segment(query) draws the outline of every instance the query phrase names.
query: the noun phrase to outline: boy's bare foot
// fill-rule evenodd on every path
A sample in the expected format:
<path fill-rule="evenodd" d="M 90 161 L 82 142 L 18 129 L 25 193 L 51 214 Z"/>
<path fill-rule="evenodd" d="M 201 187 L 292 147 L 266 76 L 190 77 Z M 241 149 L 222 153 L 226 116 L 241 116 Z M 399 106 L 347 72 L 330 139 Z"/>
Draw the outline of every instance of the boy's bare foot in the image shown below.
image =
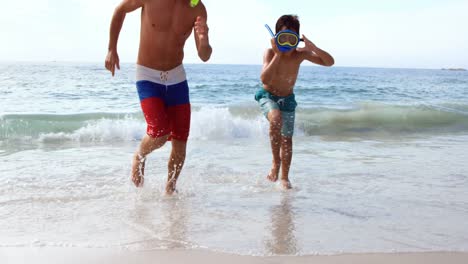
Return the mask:
<path fill-rule="evenodd" d="M 292 189 L 292 186 L 289 180 L 286 180 L 282 179 L 281 181 L 280 179 L 280 184 L 282 188 L 288 190 L 288 189 Z"/>
<path fill-rule="evenodd" d="M 136 153 L 134 156 L 132 166 L 132 176 L 131 178 L 136 187 L 142 187 L 144 183 L 144 171 L 146 158 L 141 156 L 140 154 Z"/>
<path fill-rule="evenodd" d="M 174 179 L 170 179 L 172 180 L 168 180 L 166 184 L 166 190 L 165 188 L 166 194 L 167 195 L 171 195 L 175 193 L 177 193 L 176 186 L 176 180 Z"/>
<path fill-rule="evenodd" d="M 280 166 L 278 165 L 273 164 L 273 165 L 270 172 L 267 177 L 268 180 L 272 182 L 276 182 L 278 179 L 279 172 L 280 168 Z"/>

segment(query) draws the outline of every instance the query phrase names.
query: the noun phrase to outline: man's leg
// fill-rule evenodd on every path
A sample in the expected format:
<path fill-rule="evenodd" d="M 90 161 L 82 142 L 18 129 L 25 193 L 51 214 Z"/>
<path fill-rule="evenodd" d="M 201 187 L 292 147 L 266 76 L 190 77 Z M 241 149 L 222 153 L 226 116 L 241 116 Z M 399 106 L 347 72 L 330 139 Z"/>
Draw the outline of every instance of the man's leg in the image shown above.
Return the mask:
<path fill-rule="evenodd" d="M 168 118 L 166 111 L 165 104 L 161 98 L 151 97 L 141 101 L 142 108 L 147 125 L 147 133 L 143 138 L 134 156 L 132 166 L 132 180 L 137 188 L 143 186 L 144 178 L 144 171 L 146 156 L 155 150 L 163 146 L 167 141 L 169 134 Z"/>
<path fill-rule="evenodd" d="M 292 159 L 292 137 L 288 137 L 282 136 L 281 143 L 281 168 L 282 172 L 281 179 L 281 183 L 282 187 L 288 189 L 292 188 L 289 179 L 289 171 Z"/>
<path fill-rule="evenodd" d="M 278 180 L 278 176 L 281 164 L 280 150 L 281 146 L 281 133 L 282 119 L 280 110 L 276 109 L 273 109 L 268 112 L 268 119 L 270 123 L 270 128 L 269 133 L 273 159 L 272 162 L 272 167 L 270 172 L 267 177 L 270 181 L 275 182 Z"/>
<path fill-rule="evenodd" d="M 140 144 L 138 149 L 134 155 L 132 165 L 132 180 L 136 187 L 142 187 L 144 182 L 144 169 L 145 165 L 146 157 L 149 154 L 153 151 L 163 146 L 166 142 L 168 138 L 168 135 L 166 135 L 154 138 L 147 135 L 145 135 Z"/>
<path fill-rule="evenodd" d="M 170 195 L 175 192 L 177 180 L 183 167 L 186 155 L 186 147 L 190 129 L 191 107 L 188 96 L 188 86 L 186 81 L 170 87 L 168 90 L 170 94 L 171 102 L 176 103 L 168 108 L 168 114 L 171 131 L 171 136 L 172 148 L 168 163 L 168 177 L 166 187 L 166 194 Z"/>
<path fill-rule="evenodd" d="M 142 186 L 144 179 L 144 169 L 146 157 L 149 154 L 153 151 L 163 146 L 167 140 L 170 132 L 167 113 L 167 105 L 165 95 L 167 89 L 166 85 L 154 81 L 161 77 L 160 76 L 157 71 L 141 66 L 137 65 L 137 82 L 136 84 L 141 106 L 147 125 L 147 129 L 146 134 L 143 138 L 138 149 L 134 155 L 132 167 L 132 180 L 137 187 Z M 151 80 L 147 80 L 149 75 Z"/>
<path fill-rule="evenodd" d="M 168 177 L 166 187 L 166 194 L 171 195 L 176 190 L 176 186 L 177 180 L 183 167 L 186 155 L 186 141 L 177 140 L 172 138 L 172 149 L 170 157 L 168 163 Z"/>

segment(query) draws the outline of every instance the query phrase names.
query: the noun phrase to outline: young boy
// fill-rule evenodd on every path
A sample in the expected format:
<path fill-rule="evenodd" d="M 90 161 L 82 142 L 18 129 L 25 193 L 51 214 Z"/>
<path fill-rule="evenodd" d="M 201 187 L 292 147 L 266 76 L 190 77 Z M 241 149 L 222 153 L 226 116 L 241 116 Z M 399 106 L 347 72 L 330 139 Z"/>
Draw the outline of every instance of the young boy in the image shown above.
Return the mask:
<path fill-rule="evenodd" d="M 261 77 L 263 88 L 256 92 L 255 98 L 270 123 L 270 140 L 273 158 L 271 171 L 267 177 L 270 181 L 275 182 L 278 180 L 279 172 L 281 167 L 281 175 L 280 182 L 282 187 L 286 189 L 292 188 L 288 177 L 292 156 L 292 139 L 294 126 L 296 102 L 293 90 L 301 63 L 305 60 L 324 66 L 331 66 L 335 63 L 332 56 L 319 48 L 302 34 L 303 39 L 299 39 L 299 32 L 300 24 L 297 16 L 291 15 L 284 15 L 277 20 L 276 27 L 276 37 L 271 39 L 272 48 L 267 49 L 264 55 Z M 296 48 L 300 40 L 304 40 L 305 46 L 302 48 Z"/>

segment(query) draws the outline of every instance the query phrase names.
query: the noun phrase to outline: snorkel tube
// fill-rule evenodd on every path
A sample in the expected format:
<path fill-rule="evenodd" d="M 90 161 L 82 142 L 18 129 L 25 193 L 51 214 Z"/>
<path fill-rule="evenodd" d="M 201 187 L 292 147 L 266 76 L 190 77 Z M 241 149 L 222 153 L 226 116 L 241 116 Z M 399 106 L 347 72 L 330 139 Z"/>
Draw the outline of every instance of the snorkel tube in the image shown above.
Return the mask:
<path fill-rule="evenodd" d="M 197 6 L 198 5 L 200 0 L 191 0 L 190 2 L 190 6 L 193 8 Z"/>
<path fill-rule="evenodd" d="M 304 41 L 298 37 L 298 34 L 290 30 L 284 30 L 279 32 L 275 35 L 271 29 L 268 25 L 269 24 L 265 24 L 265 26 L 269 32 L 272 38 L 276 39 L 275 40 L 276 45 L 281 52 L 288 52 L 296 48 L 300 41 Z M 295 46 L 285 45 L 281 45 L 278 38 L 281 33 L 283 33 L 286 32 L 296 35 L 298 39 L 297 43 Z"/>
<path fill-rule="evenodd" d="M 275 35 L 271 29 L 268 24 L 265 24 L 265 26 L 269 32 L 272 38 L 275 38 Z"/>

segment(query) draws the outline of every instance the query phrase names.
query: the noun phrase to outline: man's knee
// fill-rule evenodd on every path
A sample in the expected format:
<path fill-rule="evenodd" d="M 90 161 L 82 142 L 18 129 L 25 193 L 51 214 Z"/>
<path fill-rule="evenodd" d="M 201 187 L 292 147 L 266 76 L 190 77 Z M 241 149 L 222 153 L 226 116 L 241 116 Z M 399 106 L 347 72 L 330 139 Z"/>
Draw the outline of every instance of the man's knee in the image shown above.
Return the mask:
<path fill-rule="evenodd" d="M 153 136 L 148 134 L 148 142 L 153 146 L 157 146 L 159 147 L 165 144 L 168 140 L 169 134 L 158 136 Z"/>
<path fill-rule="evenodd" d="M 140 146 L 139 151 L 141 155 L 145 156 L 149 154 L 156 149 L 160 148 L 161 147 L 167 142 L 168 136 L 168 135 L 157 137 L 151 137 L 150 135 L 146 135 L 141 142 Z"/>
<path fill-rule="evenodd" d="M 182 140 L 172 139 L 172 151 L 175 156 L 177 156 L 177 158 L 184 158 L 186 154 L 186 141 Z"/>

